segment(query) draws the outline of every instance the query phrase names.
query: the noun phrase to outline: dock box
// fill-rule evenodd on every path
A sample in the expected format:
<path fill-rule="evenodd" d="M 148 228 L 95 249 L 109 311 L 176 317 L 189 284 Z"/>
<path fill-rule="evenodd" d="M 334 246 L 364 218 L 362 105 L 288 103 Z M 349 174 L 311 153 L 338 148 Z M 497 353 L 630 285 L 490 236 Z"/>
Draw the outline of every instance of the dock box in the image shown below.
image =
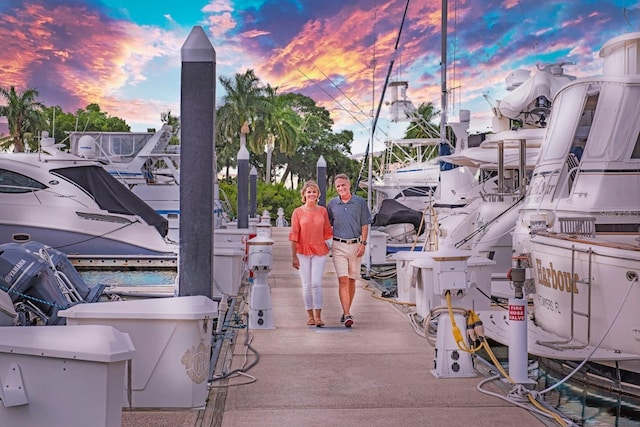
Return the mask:
<path fill-rule="evenodd" d="M 205 406 L 208 393 L 208 385 L 213 319 L 217 317 L 217 303 L 205 296 L 185 296 L 179 297 L 144 299 L 76 305 L 60 312 L 59 315 L 67 318 L 67 325 L 76 325 L 99 324 L 112 326 L 129 334 L 137 352 L 132 361 L 131 405 L 135 408 L 189 408 Z"/>
<path fill-rule="evenodd" d="M 123 391 L 125 387 L 127 361 L 135 355 L 135 349 L 129 336 L 109 326 L 97 325 L 79 326 L 42 326 L 24 327 L 14 326 L 0 327 L 0 425 L 5 427 L 43 426 L 85 427 L 89 425 L 97 427 L 120 427 L 122 422 Z"/>

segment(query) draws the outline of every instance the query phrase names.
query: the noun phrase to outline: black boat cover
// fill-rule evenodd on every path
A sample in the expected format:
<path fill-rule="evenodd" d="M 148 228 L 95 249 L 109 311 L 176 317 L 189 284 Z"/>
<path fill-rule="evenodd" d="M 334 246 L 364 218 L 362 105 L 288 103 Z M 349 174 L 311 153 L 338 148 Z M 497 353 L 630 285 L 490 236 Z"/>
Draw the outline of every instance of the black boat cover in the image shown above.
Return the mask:
<path fill-rule="evenodd" d="M 164 238 L 168 232 L 168 220 L 159 214 L 152 208 L 120 182 L 101 167 L 92 165 L 57 169 L 51 171 L 75 183 L 93 196 L 100 208 L 106 210 L 111 213 L 131 215 L 138 215 L 148 224 L 154 226 Z"/>
<path fill-rule="evenodd" d="M 392 224 L 409 223 L 413 225 L 418 234 L 422 234 L 425 229 L 419 230 L 422 217 L 422 213 L 407 207 L 394 199 L 384 199 L 377 213 L 374 215 L 373 226 L 384 226 Z"/>

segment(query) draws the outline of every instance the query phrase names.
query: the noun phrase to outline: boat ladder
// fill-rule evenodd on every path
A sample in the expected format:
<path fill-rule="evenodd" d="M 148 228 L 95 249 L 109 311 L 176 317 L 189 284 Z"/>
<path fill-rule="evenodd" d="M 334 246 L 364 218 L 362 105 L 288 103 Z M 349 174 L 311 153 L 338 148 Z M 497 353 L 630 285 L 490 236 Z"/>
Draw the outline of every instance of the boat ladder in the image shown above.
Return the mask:
<path fill-rule="evenodd" d="M 569 283 L 572 288 L 570 302 L 571 311 L 570 332 L 570 337 L 564 340 L 552 341 L 538 341 L 538 344 L 558 350 L 584 349 L 590 344 L 591 325 L 592 275 L 592 258 L 593 252 L 591 246 L 587 249 L 580 249 L 572 245 L 571 274 Z M 586 278 L 580 279 L 575 279 L 575 259 L 577 253 L 584 253 L 588 254 L 588 274 Z M 579 284 L 585 285 L 588 291 L 587 296 L 587 312 L 579 310 L 575 307 L 575 301 L 576 289 Z M 575 324 L 576 317 L 584 317 L 587 321 L 586 341 L 582 342 L 574 338 L 575 334 Z"/>

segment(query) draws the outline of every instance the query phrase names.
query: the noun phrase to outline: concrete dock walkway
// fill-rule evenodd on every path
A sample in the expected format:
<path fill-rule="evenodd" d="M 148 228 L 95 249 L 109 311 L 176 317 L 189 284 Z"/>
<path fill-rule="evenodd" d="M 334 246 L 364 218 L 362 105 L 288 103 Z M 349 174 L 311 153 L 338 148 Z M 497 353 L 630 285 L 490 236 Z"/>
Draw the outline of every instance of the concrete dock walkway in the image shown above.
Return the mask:
<path fill-rule="evenodd" d="M 476 387 L 486 377 L 456 378 L 437 378 L 432 375 L 434 348 L 414 330 L 406 314 L 397 306 L 374 296 L 374 292 L 365 280 L 359 280 L 352 312 L 356 321 L 351 329 L 340 323 L 341 310 L 338 297 L 337 280 L 331 259 L 327 263 L 323 284 L 324 296 L 323 320 L 327 325 L 323 328 L 306 326 L 307 314 L 302 301 L 302 293 L 298 273 L 291 265 L 290 246 L 287 240 L 289 229 L 273 227 L 273 267 L 269 275 L 275 329 L 242 329 L 237 332 L 236 339 L 220 357 L 216 370 L 217 374 L 252 365 L 245 373 L 214 382 L 206 408 L 178 411 L 123 411 L 123 427 L 155 426 L 229 426 L 388 426 L 403 425 L 434 426 L 538 426 L 555 424 L 541 420 L 528 411 L 498 398 L 478 391 Z M 483 388 L 505 395 L 495 384 L 486 384 Z M 246 342 L 258 353 L 258 357 L 248 348 Z M 243 307 L 244 313 L 249 311 L 248 302 Z"/>

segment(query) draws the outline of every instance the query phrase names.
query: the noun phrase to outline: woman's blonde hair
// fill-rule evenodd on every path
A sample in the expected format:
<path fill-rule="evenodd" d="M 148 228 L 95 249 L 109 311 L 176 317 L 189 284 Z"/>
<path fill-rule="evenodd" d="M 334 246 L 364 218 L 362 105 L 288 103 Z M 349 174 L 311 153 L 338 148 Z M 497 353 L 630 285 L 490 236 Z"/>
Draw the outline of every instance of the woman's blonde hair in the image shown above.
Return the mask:
<path fill-rule="evenodd" d="M 306 181 L 303 185 L 302 189 L 301 189 L 300 193 L 302 197 L 302 203 L 306 203 L 306 198 L 305 193 L 308 188 L 315 188 L 318 193 L 318 197 L 320 197 L 320 190 L 319 186 L 315 181 L 311 180 L 310 181 Z"/>

